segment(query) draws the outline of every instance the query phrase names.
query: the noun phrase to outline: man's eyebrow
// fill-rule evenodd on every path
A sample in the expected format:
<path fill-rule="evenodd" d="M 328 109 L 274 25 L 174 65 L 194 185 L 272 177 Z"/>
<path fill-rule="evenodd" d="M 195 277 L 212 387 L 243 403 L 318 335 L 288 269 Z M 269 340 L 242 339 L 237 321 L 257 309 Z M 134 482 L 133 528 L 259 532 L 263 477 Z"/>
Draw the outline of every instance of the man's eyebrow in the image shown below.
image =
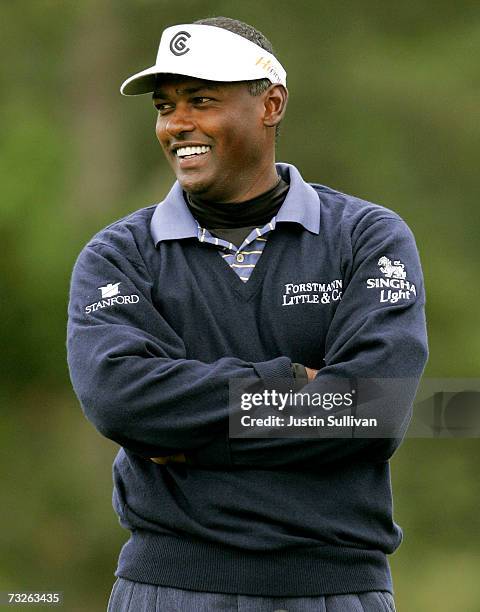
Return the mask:
<path fill-rule="evenodd" d="M 196 93 L 200 91 L 207 91 L 211 90 L 214 91 L 218 91 L 219 87 L 213 84 L 202 84 L 202 85 L 181 89 L 175 89 L 177 95 L 190 94 Z M 152 99 L 167 99 L 168 95 L 160 89 L 156 89 L 152 96 Z"/>

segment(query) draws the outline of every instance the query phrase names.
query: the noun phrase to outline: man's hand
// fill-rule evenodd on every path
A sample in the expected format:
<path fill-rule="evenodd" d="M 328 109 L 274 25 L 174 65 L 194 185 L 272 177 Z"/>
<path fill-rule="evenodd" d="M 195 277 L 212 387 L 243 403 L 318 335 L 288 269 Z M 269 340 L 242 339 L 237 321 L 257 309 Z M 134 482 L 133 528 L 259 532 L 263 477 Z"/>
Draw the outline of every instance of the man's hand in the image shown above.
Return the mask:
<path fill-rule="evenodd" d="M 180 453 L 178 454 L 168 456 L 152 457 L 149 459 L 153 462 L 159 464 L 165 464 L 169 462 L 186 462 L 186 458 L 184 454 Z"/>
<path fill-rule="evenodd" d="M 309 382 L 313 381 L 315 377 L 318 372 L 318 370 L 313 369 L 306 366 L 305 365 L 305 369 L 307 373 L 308 378 L 308 382 Z"/>

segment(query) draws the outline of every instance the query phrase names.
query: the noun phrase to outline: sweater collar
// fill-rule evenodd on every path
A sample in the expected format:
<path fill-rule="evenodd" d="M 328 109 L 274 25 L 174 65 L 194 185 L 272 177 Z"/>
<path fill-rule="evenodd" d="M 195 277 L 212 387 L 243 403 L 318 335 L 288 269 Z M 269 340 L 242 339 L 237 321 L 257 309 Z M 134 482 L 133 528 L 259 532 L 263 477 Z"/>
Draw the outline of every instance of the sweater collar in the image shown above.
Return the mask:
<path fill-rule="evenodd" d="M 277 163 L 276 167 L 279 175 L 291 185 L 283 204 L 276 215 L 276 222 L 291 222 L 300 224 L 307 230 L 315 234 L 319 234 L 320 222 L 320 207 L 319 196 L 312 186 L 305 182 L 296 167 L 290 164 L 282 163 Z M 174 240 L 198 237 L 198 225 L 196 220 L 189 211 L 184 199 L 181 187 L 177 180 L 163 201 L 158 204 L 152 217 L 150 227 L 155 246 L 163 240 Z"/>

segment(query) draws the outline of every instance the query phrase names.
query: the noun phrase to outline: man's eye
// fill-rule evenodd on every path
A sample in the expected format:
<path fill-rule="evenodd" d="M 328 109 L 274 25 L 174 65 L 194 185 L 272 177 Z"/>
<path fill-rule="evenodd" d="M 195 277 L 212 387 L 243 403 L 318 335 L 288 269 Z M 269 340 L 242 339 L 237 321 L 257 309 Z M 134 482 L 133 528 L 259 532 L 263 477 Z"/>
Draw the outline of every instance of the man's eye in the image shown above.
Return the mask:
<path fill-rule="evenodd" d="M 172 108 L 172 104 L 164 103 L 155 103 L 154 105 L 155 107 L 160 113 L 165 112 L 171 109 Z"/>
<path fill-rule="evenodd" d="M 207 102 L 211 100 L 211 98 L 205 97 L 196 97 L 192 100 L 197 104 L 202 104 Z"/>

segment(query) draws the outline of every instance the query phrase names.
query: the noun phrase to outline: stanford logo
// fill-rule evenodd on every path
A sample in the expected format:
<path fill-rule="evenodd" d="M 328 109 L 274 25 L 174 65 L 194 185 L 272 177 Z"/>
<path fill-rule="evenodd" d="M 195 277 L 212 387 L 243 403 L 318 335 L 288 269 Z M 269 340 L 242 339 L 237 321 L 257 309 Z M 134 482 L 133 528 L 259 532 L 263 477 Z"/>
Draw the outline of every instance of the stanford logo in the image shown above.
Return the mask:
<path fill-rule="evenodd" d="M 114 284 L 110 283 L 105 286 L 97 288 L 101 291 L 101 296 L 102 298 L 106 298 L 115 296 L 119 294 L 119 289 L 118 289 L 120 282 L 118 282 Z"/>
<path fill-rule="evenodd" d="M 185 31 L 181 31 L 176 33 L 170 42 L 169 46 L 171 51 L 174 55 L 179 56 L 186 54 L 190 50 L 187 46 L 188 40 L 192 35 Z"/>
<path fill-rule="evenodd" d="M 111 307 L 115 305 L 137 304 L 140 298 L 138 294 L 124 295 L 120 295 L 119 286 L 122 282 L 113 283 L 109 283 L 104 286 L 98 288 L 101 292 L 101 300 L 85 306 L 85 313 L 90 314 L 98 310 Z"/>

